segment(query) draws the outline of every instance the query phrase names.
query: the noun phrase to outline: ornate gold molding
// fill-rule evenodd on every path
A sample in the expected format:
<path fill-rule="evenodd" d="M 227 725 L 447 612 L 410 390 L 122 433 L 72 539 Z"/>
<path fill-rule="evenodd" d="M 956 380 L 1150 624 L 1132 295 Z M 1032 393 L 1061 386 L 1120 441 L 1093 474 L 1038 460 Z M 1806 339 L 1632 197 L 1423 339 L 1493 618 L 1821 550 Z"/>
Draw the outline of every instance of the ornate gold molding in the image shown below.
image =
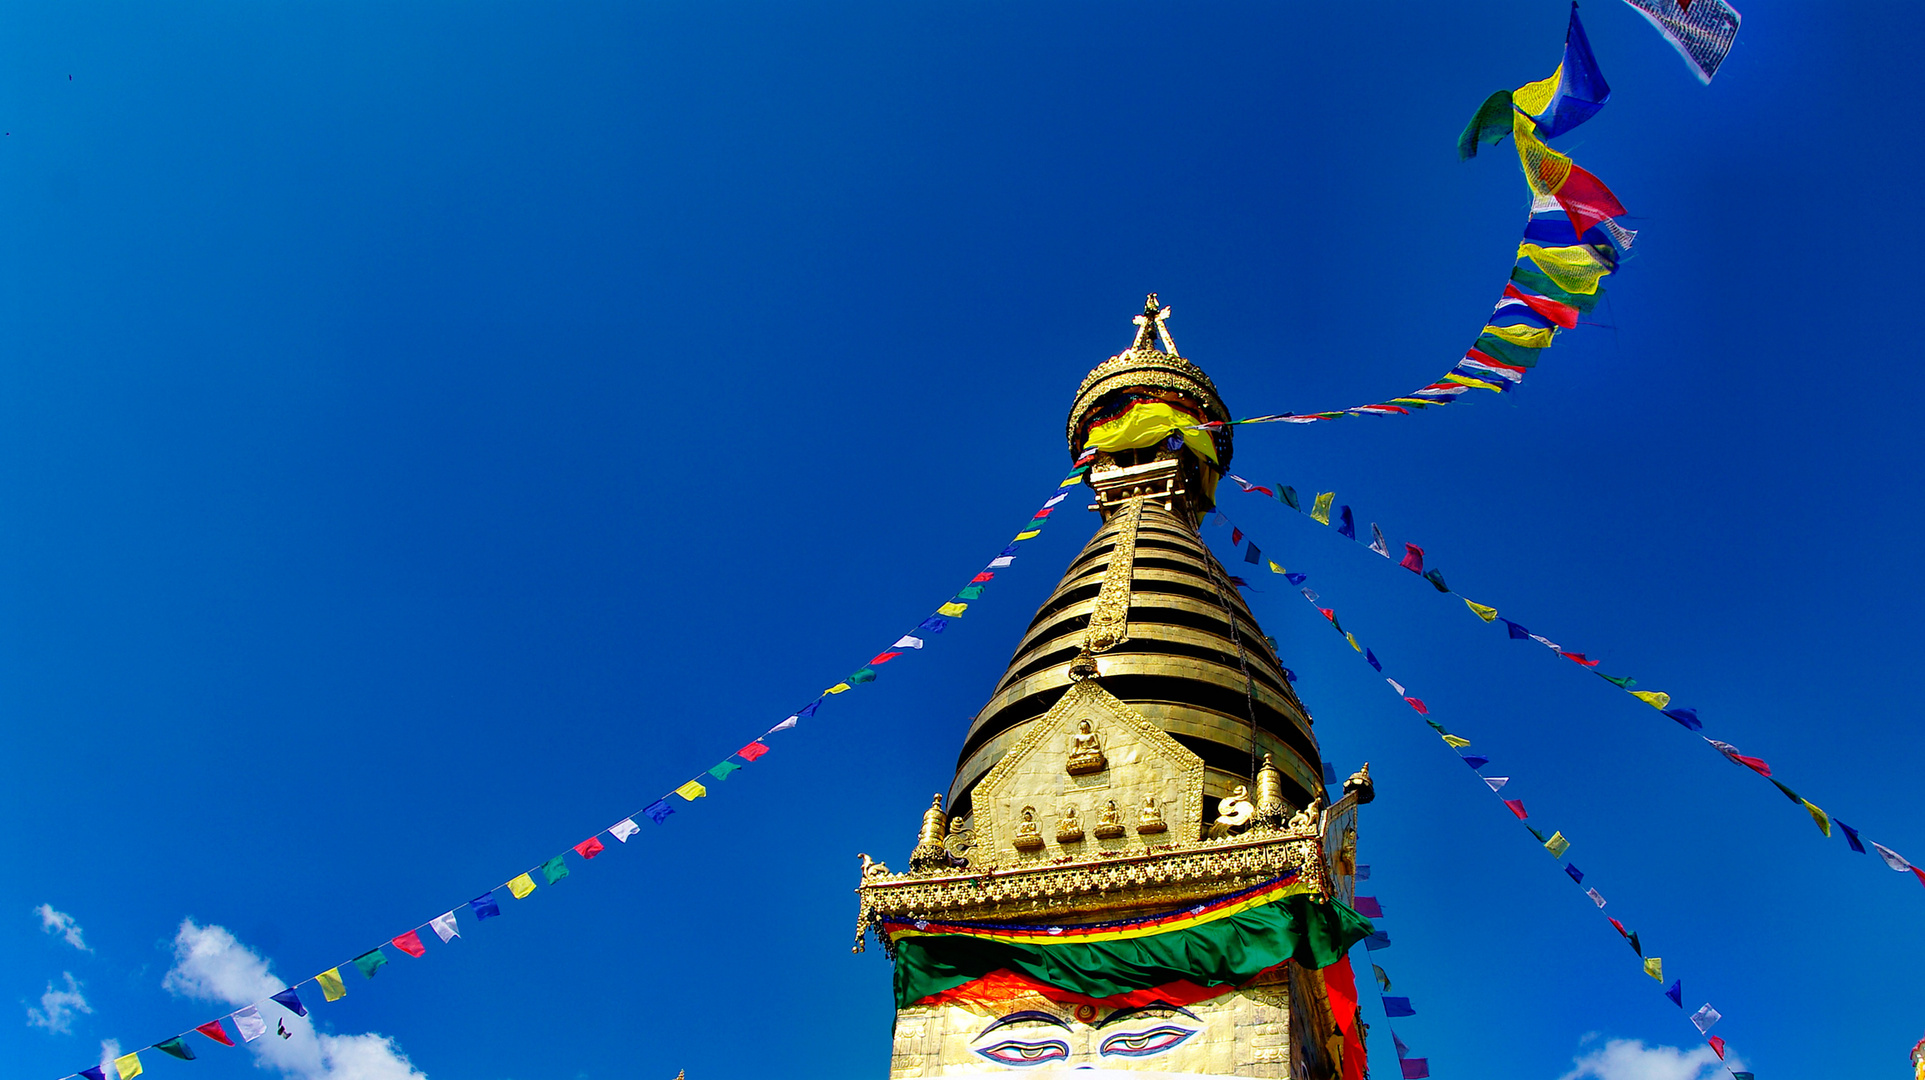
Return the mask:
<path fill-rule="evenodd" d="M 1090 619 L 1085 639 L 1085 649 L 1091 653 L 1102 653 L 1128 640 L 1128 618 L 1131 598 L 1137 531 L 1145 497 L 1137 496 L 1129 500 L 1117 516 L 1116 538 Z"/>

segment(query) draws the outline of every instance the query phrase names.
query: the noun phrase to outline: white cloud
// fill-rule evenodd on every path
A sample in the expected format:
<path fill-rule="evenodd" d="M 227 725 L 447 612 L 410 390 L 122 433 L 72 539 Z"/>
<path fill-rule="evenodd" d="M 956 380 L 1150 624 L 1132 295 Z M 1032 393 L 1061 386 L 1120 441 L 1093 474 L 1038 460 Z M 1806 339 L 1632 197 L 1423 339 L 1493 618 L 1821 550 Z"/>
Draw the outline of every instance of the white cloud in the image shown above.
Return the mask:
<path fill-rule="evenodd" d="M 83 952 L 94 951 L 84 943 L 81 930 L 73 916 L 55 909 L 49 904 L 43 903 L 33 910 L 41 920 L 44 932 L 58 934 L 70 945 Z"/>
<path fill-rule="evenodd" d="M 1742 1070 L 1744 1064 L 1735 1057 L 1722 1063 L 1708 1045 L 1687 1050 L 1668 1046 L 1647 1046 L 1639 1040 L 1612 1039 L 1603 1046 L 1573 1060 L 1574 1068 L 1559 1080 L 1581 1080 L 1588 1077 L 1597 1080 L 1714 1080 L 1728 1068 Z M 1588 1036 L 1581 1045 L 1591 1041 Z"/>
<path fill-rule="evenodd" d="M 51 980 L 40 999 L 40 1008 L 27 1007 L 28 1026 L 43 1028 L 51 1032 L 65 1034 L 70 1032 L 72 1019 L 76 1013 L 92 1014 L 93 1010 L 81 992 L 80 985 L 69 972 L 62 972 L 67 988 L 58 990 Z"/>
<path fill-rule="evenodd" d="M 426 1075 L 416 1070 L 394 1040 L 379 1034 L 337 1035 L 317 1032 L 307 1018 L 299 1017 L 272 1002 L 262 1002 L 287 985 L 273 974 L 267 961 L 237 940 L 227 929 L 217 925 L 199 926 L 191 919 L 183 920 L 175 939 L 175 961 L 162 982 L 173 993 L 236 1007 L 260 1003 L 263 1015 L 290 1033 L 287 1039 L 280 1038 L 273 1026 L 267 1035 L 247 1045 L 262 1066 L 275 1069 L 294 1080 L 427 1080 Z"/>
<path fill-rule="evenodd" d="M 104 1076 L 118 1076 L 114 1063 L 115 1059 L 122 1056 L 122 1049 L 117 1040 L 109 1039 L 101 1041 L 101 1056 L 99 1064 Z"/>

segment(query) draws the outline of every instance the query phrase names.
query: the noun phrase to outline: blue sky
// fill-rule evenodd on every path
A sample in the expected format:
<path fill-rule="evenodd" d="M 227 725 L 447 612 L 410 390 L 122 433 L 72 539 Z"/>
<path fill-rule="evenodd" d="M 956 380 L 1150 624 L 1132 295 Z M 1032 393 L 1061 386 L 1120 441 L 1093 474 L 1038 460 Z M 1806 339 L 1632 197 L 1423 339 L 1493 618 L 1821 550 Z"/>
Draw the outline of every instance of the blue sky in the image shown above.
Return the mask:
<path fill-rule="evenodd" d="M 880 4 L 106 4 L 16 4 L 0 45 L 0 335 L 0 758 L 7 762 L 0 917 L 5 1073 L 51 1079 L 224 1013 L 256 986 L 324 970 L 566 848 L 721 758 L 910 628 L 995 553 L 1065 469 L 1061 418 L 1082 372 L 1122 346 L 1146 290 L 1174 305 L 1173 332 L 1241 414 L 1344 407 L 1416 388 L 1459 356 L 1501 287 L 1526 203 L 1509 151 L 1459 165 L 1453 139 L 1483 96 L 1551 72 L 1567 14 L 1557 0 L 1404 5 Z M 1899 4 L 1751 2 L 1734 56 L 1708 89 L 1627 6 L 1583 9 L 1614 100 L 1561 144 L 1618 192 L 1642 237 L 1591 325 L 1564 336 L 1518 394 L 1406 418 L 1245 429 L 1239 472 L 1338 494 L 1397 541 L 1418 541 L 1457 589 L 1702 711 L 1708 732 L 1769 760 L 1798 791 L 1897 850 L 1923 857 L 1916 702 L 1920 426 L 1906 416 L 1916 358 L 1902 314 L 1918 227 L 1905 213 L 1921 156 L 1901 121 L 1925 14 Z M 1047 531 L 949 634 L 791 734 L 706 800 L 419 960 L 401 957 L 265 1063 L 298 1079 L 434 1078 L 880 1076 L 887 1067 L 890 973 L 879 952 L 851 957 L 857 850 L 899 860 L 1020 630 L 1094 523 L 1077 512 Z M 1925 890 L 1846 845 L 1672 723 L 1276 504 L 1229 493 L 1226 506 L 1268 552 L 1311 575 L 1327 603 L 1572 846 L 1575 860 L 1760 1076 L 1897 1075 L 1918 1036 Z M 1695 1076 L 1615 1039 L 1691 1049 L 1694 1033 L 1578 889 L 1295 595 L 1270 578 L 1249 592 L 1341 770 L 1368 759 L 1380 786 L 1361 840 L 1396 946 L 1376 956 L 1420 1010 L 1397 1030 L 1441 1077 L 1600 1078 Z M 147 1059 L 154 1076 L 255 1077 L 252 1054 L 204 1044 L 197 1064 Z"/>

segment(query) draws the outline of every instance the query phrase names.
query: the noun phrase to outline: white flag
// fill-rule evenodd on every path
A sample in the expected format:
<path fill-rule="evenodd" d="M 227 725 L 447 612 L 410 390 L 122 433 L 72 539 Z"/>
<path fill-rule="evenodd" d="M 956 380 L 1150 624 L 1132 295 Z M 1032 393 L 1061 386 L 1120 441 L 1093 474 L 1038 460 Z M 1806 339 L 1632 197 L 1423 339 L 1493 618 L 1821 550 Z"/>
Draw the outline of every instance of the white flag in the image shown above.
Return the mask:
<path fill-rule="evenodd" d="M 1912 870 L 1912 865 L 1907 860 L 1894 851 L 1876 842 L 1872 842 L 1872 846 L 1877 850 L 1883 859 L 1893 870 L 1901 872 Z"/>
<path fill-rule="evenodd" d="M 771 734 L 775 732 L 793 729 L 797 725 L 798 719 L 798 715 L 792 715 L 769 730 L 766 734 Z"/>
<path fill-rule="evenodd" d="M 1595 888 L 1587 889 L 1587 895 L 1593 900 L 1597 907 L 1602 908 L 1606 906 L 1606 901 Z"/>
<path fill-rule="evenodd" d="M 1043 504 L 1045 509 L 1052 508 L 1064 501 L 1068 497 L 1068 492 L 1063 492 L 1056 495 Z"/>
<path fill-rule="evenodd" d="M 1013 564 L 1014 556 L 1000 556 L 988 564 L 990 569 L 995 569 L 1006 568 Z"/>
<path fill-rule="evenodd" d="M 1493 792 L 1497 792 L 1511 779 L 1507 776 L 1497 777 L 1488 777 L 1482 777 Z"/>
<path fill-rule="evenodd" d="M 260 1015 L 257 1006 L 249 1006 L 231 1015 L 232 1019 L 245 1042 L 250 1042 L 263 1036 L 267 1031 L 265 1019 Z"/>
<path fill-rule="evenodd" d="M 631 819 L 625 819 L 606 830 L 619 841 L 624 842 L 639 830 L 639 826 Z"/>
<path fill-rule="evenodd" d="M 446 943 L 460 936 L 457 929 L 456 918 L 453 911 L 449 911 L 431 920 L 430 925 L 442 942 Z"/>
<path fill-rule="evenodd" d="M 1386 682 L 1396 691 L 1399 696 L 1407 696 L 1405 687 L 1394 679 L 1386 678 Z"/>
<path fill-rule="evenodd" d="M 1701 1034 L 1707 1034 L 1710 1030 L 1721 1018 L 1721 1014 L 1707 1003 L 1691 1016 L 1691 1020 L 1697 1028 Z"/>
<path fill-rule="evenodd" d="M 1553 642 L 1539 635 L 1532 634 L 1528 636 L 1533 640 L 1555 651 L 1562 651 L 1560 646 Z"/>
<path fill-rule="evenodd" d="M 1314 604 L 1319 598 L 1319 594 L 1306 587 L 1300 590 L 1307 600 Z"/>
<path fill-rule="evenodd" d="M 1390 558 L 1390 552 L 1385 538 L 1377 524 L 1373 522 L 1371 527 L 1374 539 L 1370 546 L 1371 550 L 1386 558 Z"/>
<path fill-rule="evenodd" d="M 922 649 L 924 645 L 923 639 L 910 635 L 905 635 L 892 645 L 891 648 L 896 649 Z"/>

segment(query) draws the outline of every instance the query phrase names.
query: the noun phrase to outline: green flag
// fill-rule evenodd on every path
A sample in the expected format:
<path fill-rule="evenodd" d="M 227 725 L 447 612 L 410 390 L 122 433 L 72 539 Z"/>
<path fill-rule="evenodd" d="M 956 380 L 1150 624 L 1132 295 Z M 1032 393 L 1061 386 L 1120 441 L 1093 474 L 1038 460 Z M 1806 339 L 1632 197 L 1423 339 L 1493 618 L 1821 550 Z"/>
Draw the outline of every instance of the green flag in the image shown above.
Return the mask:
<path fill-rule="evenodd" d="M 1593 669 L 1594 673 L 1600 677 L 1617 686 L 1628 691 L 1631 687 L 1636 685 L 1636 679 L 1627 677 L 1614 677 L 1597 670 Z"/>
<path fill-rule="evenodd" d="M 354 965 L 365 977 L 370 979 L 374 977 L 377 970 L 388 963 L 387 957 L 379 947 L 356 958 L 352 961 Z"/>
<path fill-rule="evenodd" d="M 541 867 L 547 882 L 551 885 L 568 876 L 570 872 L 565 863 L 563 855 L 558 854 L 544 863 Z"/>
<path fill-rule="evenodd" d="M 723 761 L 707 771 L 710 775 L 719 780 L 725 780 L 734 771 L 740 770 L 741 766 L 731 761 Z"/>
<path fill-rule="evenodd" d="M 191 1048 L 187 1046 L 182 1037 L 177 1036 L 153 1045 L 154 1048 L 182 1060 L 195 1060 L 196 1056 Z"/>

